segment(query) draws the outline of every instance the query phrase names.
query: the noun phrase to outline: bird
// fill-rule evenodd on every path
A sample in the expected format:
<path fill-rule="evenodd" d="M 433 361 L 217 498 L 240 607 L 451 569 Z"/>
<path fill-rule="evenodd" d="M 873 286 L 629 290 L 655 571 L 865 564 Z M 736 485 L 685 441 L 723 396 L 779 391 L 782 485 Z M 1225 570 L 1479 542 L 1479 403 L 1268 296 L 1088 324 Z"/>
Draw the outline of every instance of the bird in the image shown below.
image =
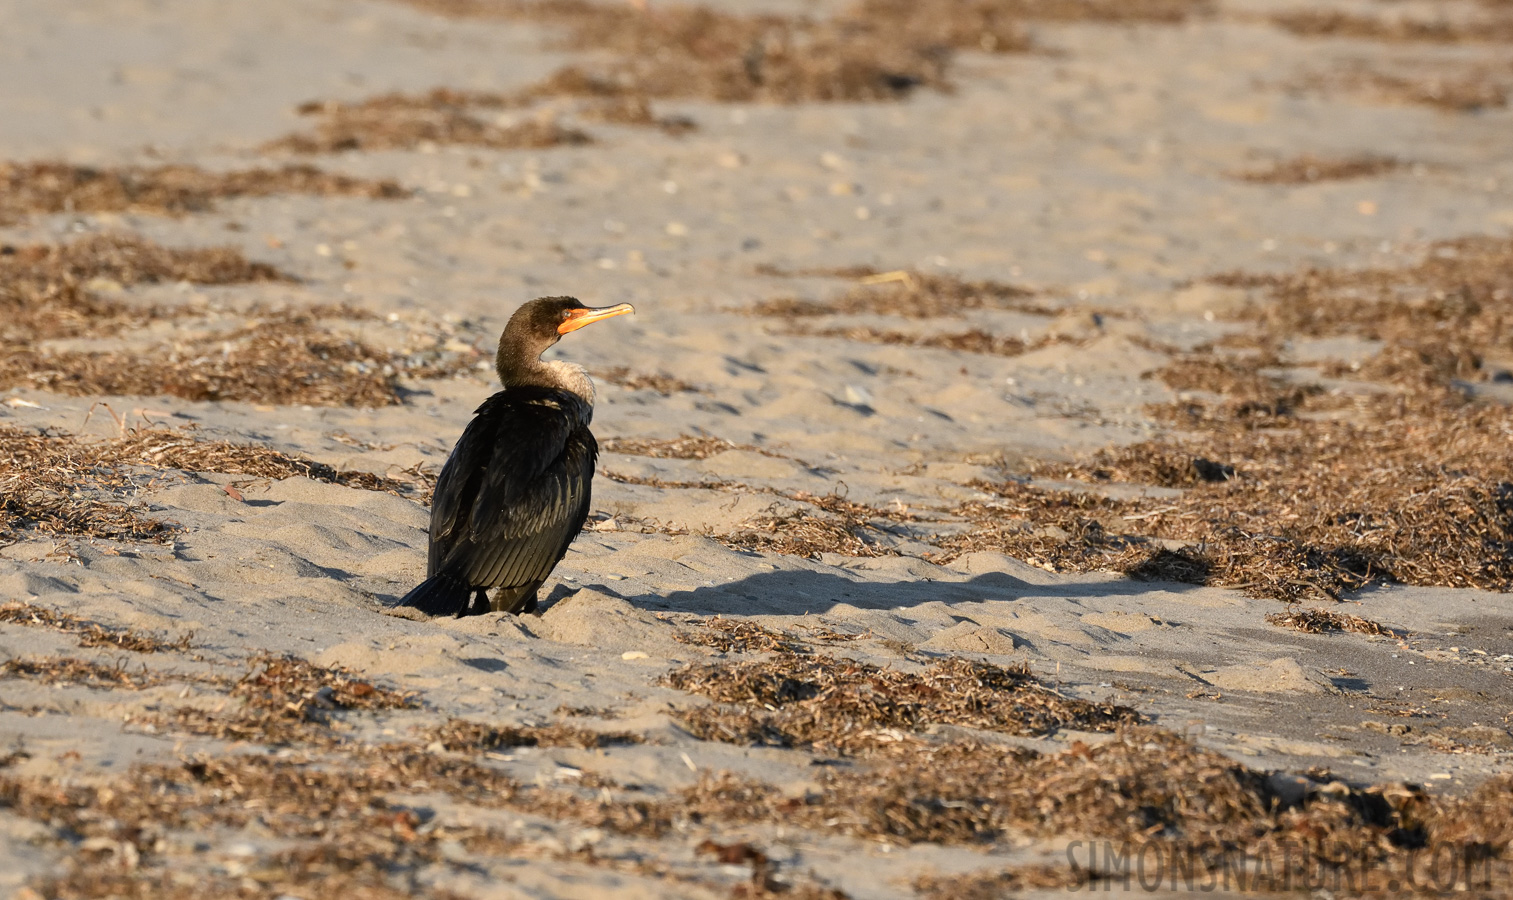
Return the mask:
<path fill-rule="evenodd" d="M 635 312 L 630 303 L 591 309 L 570 296 L 536 298 L 518 307 L 500 336 L 495 366 L 503 388 L 480 405 L 451 452 L 438 477 L 431 510 L 426 578 L 398 604 L 431 616 L 461 616 L 503 611 L 519 615 L 537 611 L 537 590 L 566 553 L 587 518 L 598 447 L 590 428 L 596 390 L 585 368 L 562 360 L 543 361 L 539 358 L 564 335 L 608 318 Z"/>

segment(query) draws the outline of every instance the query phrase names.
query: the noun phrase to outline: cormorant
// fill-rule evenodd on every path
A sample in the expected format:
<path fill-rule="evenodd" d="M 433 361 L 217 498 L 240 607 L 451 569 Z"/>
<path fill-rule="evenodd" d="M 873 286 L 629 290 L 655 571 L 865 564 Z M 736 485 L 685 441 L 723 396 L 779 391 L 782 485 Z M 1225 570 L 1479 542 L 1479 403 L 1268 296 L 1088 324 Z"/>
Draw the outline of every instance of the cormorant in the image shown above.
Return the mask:
<path fill-rule="evenodd" d="M 538 590 L 581 529 L 590 510 L 590 489 L 598 447 L 590 429 L 595 387 L 582 366 L 558 360 L 544 362 L 538 357 L 564 335 L 594 322 L 634 311 L 628 303 L 595 310 L 570 297 L 543 297 L 523 304 L 511 317 L 500 338 L 495 365 L 503 388 L 483 402 L 453 449 L 438 478 L 431 513 L 427 578 L 400 602 L 429 615 L 472 615 L 492 611 L 535 612 Z M 497 589 L 490 604 L 488 590 Z"/>

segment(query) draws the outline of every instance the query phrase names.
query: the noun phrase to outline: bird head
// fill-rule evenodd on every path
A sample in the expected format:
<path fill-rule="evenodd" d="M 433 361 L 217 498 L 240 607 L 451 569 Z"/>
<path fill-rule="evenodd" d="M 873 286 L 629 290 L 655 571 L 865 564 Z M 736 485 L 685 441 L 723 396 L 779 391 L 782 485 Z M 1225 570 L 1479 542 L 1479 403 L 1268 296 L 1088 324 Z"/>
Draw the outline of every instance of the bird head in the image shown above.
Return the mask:
<path fill-rule="evenodd" d="M 556 343 L 564 335 L 601 320 L 634 312 L 632 305 L 624 303 L 602 308 L 587 307 L 574 297 L 544 297 L 527 302 L 517 309 L 508 322 L 500 339 L 497 363 L 502 379 L 508 382 L 507 372 L 533 367 L 542 353 Z"/>

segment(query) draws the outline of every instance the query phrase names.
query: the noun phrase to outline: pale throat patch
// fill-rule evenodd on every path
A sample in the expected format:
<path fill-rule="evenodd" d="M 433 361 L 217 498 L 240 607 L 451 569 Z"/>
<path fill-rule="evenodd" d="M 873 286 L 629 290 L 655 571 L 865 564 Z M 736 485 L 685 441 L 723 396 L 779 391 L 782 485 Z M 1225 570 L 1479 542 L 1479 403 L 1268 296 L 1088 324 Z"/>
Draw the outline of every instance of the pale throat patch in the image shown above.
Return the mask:
<path fill-rule="evenodd" d="M 578 364 L 559 359 L 544 362 L 545 367 L 551 371 L 562 387 L 578 395 L 591 405 L 595 402 L 595 387 L 585 368 Z"/>

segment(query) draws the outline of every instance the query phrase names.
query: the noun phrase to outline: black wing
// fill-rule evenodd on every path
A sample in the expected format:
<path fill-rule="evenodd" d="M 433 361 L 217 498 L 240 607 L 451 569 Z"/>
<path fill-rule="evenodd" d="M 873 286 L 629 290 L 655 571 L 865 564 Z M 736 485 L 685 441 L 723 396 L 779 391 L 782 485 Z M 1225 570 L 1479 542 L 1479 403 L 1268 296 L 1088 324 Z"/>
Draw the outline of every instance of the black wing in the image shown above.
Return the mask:
<path fill-rule="evenodd" d="M 597 446 L 588 428 L 592 408 L 579 396 L 559 389 L 529 387 L 503 390 L 480 406 L 442 470 L 433 501 L 428 575 L 450 570 L 477 587 L 514 586 L 545 580 L 587 518 Z"/>

